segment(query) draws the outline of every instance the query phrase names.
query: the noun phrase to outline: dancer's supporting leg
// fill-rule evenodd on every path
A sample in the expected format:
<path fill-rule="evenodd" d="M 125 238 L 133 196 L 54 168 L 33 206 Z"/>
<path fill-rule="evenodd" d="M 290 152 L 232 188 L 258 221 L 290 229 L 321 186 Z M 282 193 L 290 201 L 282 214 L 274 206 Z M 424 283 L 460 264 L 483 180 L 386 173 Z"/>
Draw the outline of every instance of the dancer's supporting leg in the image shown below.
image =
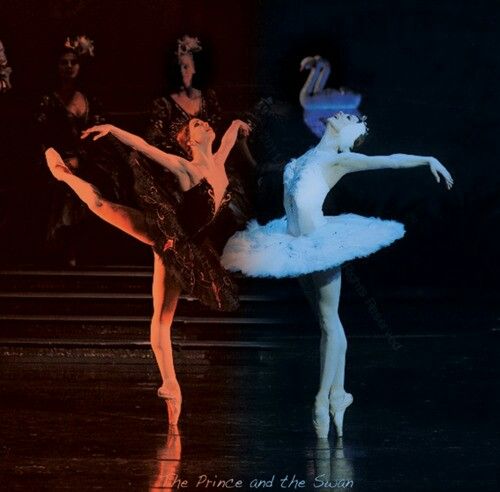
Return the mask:
<path fill-rule="evenodd" d="M 181 290 L 179 286 L 171 274 L 169 274 L 159 255 L 154 252 L 154 265 L 153 284 L 152 288 L 154 313 L 151 322 L 151 344 L 162 378 L 162 385 L 158 391 L 158 395 L 166 400 L 170 425 L 176 425 L 181 411 L 181 391 L 176 377 L 173 359 L 171 340 L 171 328 L 175 311 Z"/>
<path fill-rule="evenodd" d="M 341 273 L 340 268 L 323 272 L 319 272 L 312 275 L 317 289 L 318 297 L 318 306 L 321 330 L 320 355 L 320 380 L 319 389 L 315 399 L 314 416 L 314 423 L 318 437 L 326 437 L 329 429 L 329 417 L 328 412 L 329 406 L 334 418 L 338 435 L 342 436 L 342 427 L 343 411 L 352 401 L 352 397 L 345 392 L 344 388 L 345 366 L 345 359 L 347 347 L 347 342 L 342 324 L 341 324 L 338 312 L 341 284 Z"/>
<path fill-rule="evenodd" d="M 309 304 L 313 313 L 315 313 L 320 321 L 321 323 L 321 317 L 319 313 L 319 308 L 318 304 L 319 300 L 319 295 L 318 288 L 314 279 L 313 275 L 305 275 L 298 278 L 299 282 Z M 323 352 L 323 344 L 320 344 L 320 375 L 323 374 L 324 355 Z"/>

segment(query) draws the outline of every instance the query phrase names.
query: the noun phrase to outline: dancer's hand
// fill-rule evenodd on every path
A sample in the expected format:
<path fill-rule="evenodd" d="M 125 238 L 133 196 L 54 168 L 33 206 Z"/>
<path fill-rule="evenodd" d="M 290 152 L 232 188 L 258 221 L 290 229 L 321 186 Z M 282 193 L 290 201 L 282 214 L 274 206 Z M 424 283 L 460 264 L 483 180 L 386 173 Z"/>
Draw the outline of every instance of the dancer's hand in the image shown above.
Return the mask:
<path fill-rule="evenodd" d="M 113 128 L 114 129 L 113 125 L 108 124 L 104 124 L 102 125 L 97 125 L 90 128 L 82 132 L 81 138 L 84 139 L 86 138 L 93 133 L 96 133 L 93 138 L 93 142 L 104 136 L 110 133 L 112 133 Z"/>
<path fill-rule="evenodd" d="M 438 160 L 434 158 L 430 158 L 429 163 L 430 169 L 435 178 L 438 183 L 440 182 L 440 174 L 444 178 L 448 191 L 454 185 L 454 181 L 451 175 L 448 171 Z"/>
<path fill-rule="evenodd" d="M 55 149 L 51 147 L 45 151 L 45 156 L 48 167 L 53 176 L 59 181 L 64 180 L 65 175 L 73 174 L 69 167 L 65 163 L 60 155 Z"/>
<path fill-rule="evenodd" d="M 240 135 L 244 137 L 248 137 L 252 129 L 252 127 L 247 123 L 241 120 L 235 120 L 231 123 L 238 129 Z"/>

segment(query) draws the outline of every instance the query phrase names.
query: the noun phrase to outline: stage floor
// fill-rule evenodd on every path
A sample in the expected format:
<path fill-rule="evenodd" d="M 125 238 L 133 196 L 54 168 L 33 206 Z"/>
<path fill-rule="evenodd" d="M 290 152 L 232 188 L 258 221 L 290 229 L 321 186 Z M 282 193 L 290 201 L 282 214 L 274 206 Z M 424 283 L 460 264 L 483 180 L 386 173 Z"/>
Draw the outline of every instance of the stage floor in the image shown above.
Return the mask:
<path fill-rule="evenodd" d="M 363 337 L 349 339 L 346 389 L 354 394 L 354 404 L 346 411 L 343 442 L 315 440 L 310 421 L 311 404 L 317 376 L 316 340 L 287 350 L 213 349 L 176 353 L 179 378 L 183 389 L 184 404 L 179 436 L 167 434 L 166 412 L 155 394 L 159 379 L 149 350 L 71 351 L 4 348 L 0 372 L 2 456 L 0 470 L 2 490 L 73 491 L 100 490 L 158 490 L 172 485 L 174 490 L 255 490 L 252 485 L 265 490 L 325 490 L 394 491 L 499 490 L 495 477 L 498 455 L 495 424 L 498 413 L 498 333 L 488 333 L 398 338 L 399 350 L 385 338 Z"/>

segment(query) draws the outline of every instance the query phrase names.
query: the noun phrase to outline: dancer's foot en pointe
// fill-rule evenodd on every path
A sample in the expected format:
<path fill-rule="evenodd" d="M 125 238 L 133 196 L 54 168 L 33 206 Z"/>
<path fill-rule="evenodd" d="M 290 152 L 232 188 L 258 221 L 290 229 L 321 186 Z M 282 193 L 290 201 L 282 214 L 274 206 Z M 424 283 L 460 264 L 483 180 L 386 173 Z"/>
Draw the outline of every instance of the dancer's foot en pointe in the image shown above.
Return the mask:
<path fill-rule="evenodd" d="M 164 399 L 167 407 L 168 418 L 169 426 L 173 426 L 177 427 L 181 411 L 182 401 L 182 396 L 180 391 L 172 391 L 169 389 L 162 386 L 158 390 L 158 397 Z"/>
<path fill-rule="evenodd" d="M 347 407 L 353 403 L 353 395 L 345 391 L 339 395 L 337 394 L 332 395 L 330 399 L 330 412 L 332 416 L 336 430 L 338 439 L 343 437 L 343 420 L 345 411 Z"/>
<path fill-rule="evenodd" d="M 313 424 L 316 434 L 319 439 L 325 439 L 328 437 L 330 426 L 330 415 L 333 420 L 338 438 L 343 438 L 343 420 L 345 411 L 353 402 L 353 395 L 344 391 L 344 392 L 332 394 L 329 401 L 324 401 L 316 399 L 315 405 L 313 411 Z"/>
<path fill-rule="evenodd" d="M 316 434 L 319 439 L 326 439 L 328 436 L 330 425 L 329 405 L 328 400 L 322 401 L 317 398 L 313 410 L 312 421 Z"/>

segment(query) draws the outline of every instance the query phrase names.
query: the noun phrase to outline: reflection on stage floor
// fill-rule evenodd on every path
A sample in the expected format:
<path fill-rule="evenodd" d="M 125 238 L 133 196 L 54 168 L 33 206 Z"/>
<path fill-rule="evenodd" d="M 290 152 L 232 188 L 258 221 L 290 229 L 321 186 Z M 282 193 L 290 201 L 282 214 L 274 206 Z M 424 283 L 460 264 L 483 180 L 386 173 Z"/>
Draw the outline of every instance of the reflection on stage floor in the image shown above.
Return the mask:
<path fill-rule="evenodd" d="M 496 334 L 487 333 L 400 338 L 402 347 L 397 351 L 383 338 L 361 337 L 349 340 L 347 389 L 354 394 L 354 403 L 346 413 L 343 439 L 316 440 L 310 423 L 311 405 L 318 372 L 315 341 L 295 347 L 292 351 L 274 350 L 249 353 L 249 349 L 186 350 L 176 353 L 179 378 L 184 393 L 183 412 L 178 429 L 168 428 L 163 402 L 157 399 L 155 389 L 160 381 L 148 350 L 84 350 L 4 348 L 1 370 L 2 398 L 0 403 L 2 444 L 1 478 L 3 490 L 234 490 L 335 490 L 339 489 L 399 491 L 418 490 L 496 490 L 495 474 L 497 444 L 494 439 L 494 391 L 498 376 L 498 358 L 494 357 Z"/>

